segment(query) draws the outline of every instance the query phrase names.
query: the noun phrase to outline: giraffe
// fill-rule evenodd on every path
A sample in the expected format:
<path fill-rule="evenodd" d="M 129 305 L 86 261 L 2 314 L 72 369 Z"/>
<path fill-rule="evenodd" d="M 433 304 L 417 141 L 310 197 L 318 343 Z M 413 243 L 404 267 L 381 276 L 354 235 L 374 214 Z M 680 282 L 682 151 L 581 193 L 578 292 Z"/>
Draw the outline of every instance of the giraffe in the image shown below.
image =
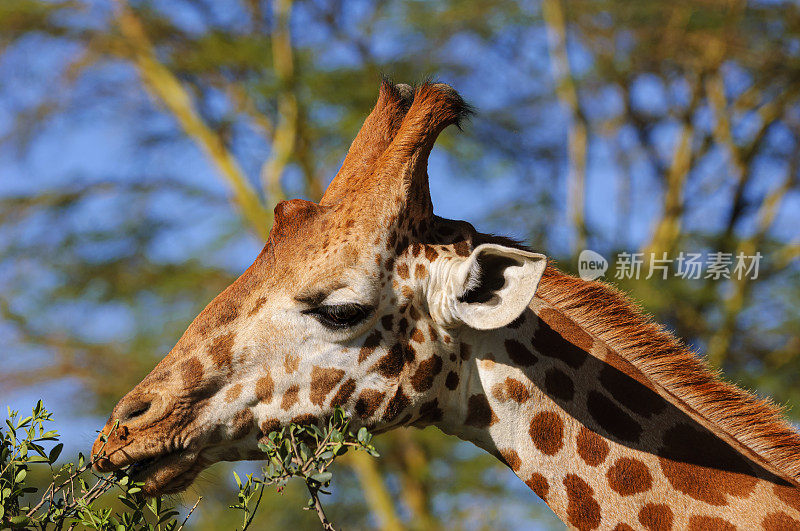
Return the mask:
<path fill-rule="evenodd" d="M 435 216 L 428 188 L 427 159 L 437 137 L 448 125 L 459 125 L 472 111 L 452 87 L 437 82 L 411 86 L 383 81 L 376 104 L 352 144 L 341 167 L 319 203 L 295 199 L 278 203 L 267 243 L 252 265 L 200 313 L 166 357 L 117 404 L 101 433 L 109 436 L 96 469 L 107 472 L 136 463 L 147 495 L 183 491 L 203 469 L 216 462 L 263 459 L 256 443 L 271 431 L 290 422 L 319 422 L 341 405 L 356 424 L 382 433 L 397 427 L 434 425 L 491 453 L 504 463 L 572 529 L 800 529 L 800 437 L 776 406 L 722 380 L 699 357 L 607 283 L 577 279 L 558 270 L 545 256 L 509 239 L 477 232 L 471 224 Z M 99 436 L 92 449 L 96 454 L 104 443 Z"/>

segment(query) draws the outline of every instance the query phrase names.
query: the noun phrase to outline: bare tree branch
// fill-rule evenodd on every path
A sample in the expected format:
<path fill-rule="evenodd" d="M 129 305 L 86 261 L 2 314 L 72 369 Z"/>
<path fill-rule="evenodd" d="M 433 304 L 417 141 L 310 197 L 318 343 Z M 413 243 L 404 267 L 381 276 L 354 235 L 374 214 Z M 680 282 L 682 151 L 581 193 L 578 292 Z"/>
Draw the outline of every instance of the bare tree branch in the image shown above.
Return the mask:
<path fill-rule="evenodd" d="M 585 219 L 585 187 L 588 141 L 588 124 L 581 107 L 575 81 L 571 71 L 567 49 L 567 27 L 561 0 L 543 0 L 542 5 L 542 14 L 546 25 L 552 71 L 558 98 L 569 111 L 570 121 L 568 136 L 568 200 L 570 216 L 576 231 L 575 250 L 586 248 L 587 230 Z"/>
<path fill-rule="evenodd" d="M 146 87 L 174 116 L 184 131 L 212 160 L 218 170 L 232 188 L 235 200 L 251 228 L 263 238 L 267 233 L 272 220 L 271 211 L 265 208 L 233 155 L 226 147 L 218 135 L 214 133 L 202 119 L 196 109 L 191 96 L 179 81 L 157 58 L 152 44 L 148 38 L 140 21 L 124 0 L 116 0 L 116 21 L 125 40 L 132 58 Z"/>

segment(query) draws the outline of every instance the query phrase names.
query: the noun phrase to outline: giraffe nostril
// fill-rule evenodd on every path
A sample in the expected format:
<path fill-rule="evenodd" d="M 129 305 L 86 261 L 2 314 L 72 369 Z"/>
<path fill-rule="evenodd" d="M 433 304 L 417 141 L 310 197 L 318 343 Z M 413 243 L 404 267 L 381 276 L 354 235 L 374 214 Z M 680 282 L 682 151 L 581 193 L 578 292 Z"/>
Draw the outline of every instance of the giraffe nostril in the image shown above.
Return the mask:
<path fill-rule="evenodd" d="M 130 421 L 142 416 L 147 413 L 151 406 L 151 401 L 138 401 L 130 404 L 119 414 L 119 420 L 122 422 Z"/>
<path fill-rule="evenodd" d="M 142 415 L 143 414 L 149 409 L 149 405 L 148 407 L 142 407 L 136 410 L 129 413 L 128 416 L 128 420 L 135 418 Z"/>

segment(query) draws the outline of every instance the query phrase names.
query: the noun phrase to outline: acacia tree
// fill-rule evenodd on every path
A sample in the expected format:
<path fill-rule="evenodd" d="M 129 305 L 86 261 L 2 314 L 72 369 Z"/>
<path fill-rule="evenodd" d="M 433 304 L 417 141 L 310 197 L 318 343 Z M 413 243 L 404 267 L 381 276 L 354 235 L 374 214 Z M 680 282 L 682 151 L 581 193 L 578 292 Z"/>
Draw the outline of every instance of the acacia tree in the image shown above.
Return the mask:
<path fill-rule="evenodd" d="M 492 229 L 524 236 L 570 269 L 584 245 L 611 255 L 614 251 L 759 250 L 766 255 L 758 282 L 665 280 L 619 281 L 652 311 L 741 381 L 792 403 L 798 385 L 798 244 L 792 212 L 797 212 L 797 40 L 800 15 L 794 4 L 594 2 L 576 0 L 389 2 L 210 0 L 110 2 L 7 0 L 0 4 L 0 221 L 0 308 L 3 349 L 16 354 L 0 376 L 0 389 L 7 392 L 73 378 L 98 410 L 105 411 L 173 345 L 191 318 L 251 260 L 269 227 L 273 204 L 285 197 L 319 198 L 372 102 L 381 72 L 407 82 L 435 75 L 455 85 L 481 111 L 464 133 L 444 135 L 438 166 L 467 189 L 505 190 L 483 221 Z M 352 515 L 374 514 L 369 524 L 391 529 L 412 525 L 429 530 L 446 516 L 448 528 L 476 520 L 491 528 L 513 525 L 511 514 L 543 514 L 527 492 L 505 482 L 490 458 L 464 451 L 436 431 L 399 431 L 377 441 L 384 458 L 375 464 L 354 460 L 331 508 L 333 519 L 355 527 L 368 522 Z M 265 510 L 277 525 L 297 525 L 296 513 L 269 497 Z M 219 522 L 228 494 L 206 493 L 205 520 Z"/>

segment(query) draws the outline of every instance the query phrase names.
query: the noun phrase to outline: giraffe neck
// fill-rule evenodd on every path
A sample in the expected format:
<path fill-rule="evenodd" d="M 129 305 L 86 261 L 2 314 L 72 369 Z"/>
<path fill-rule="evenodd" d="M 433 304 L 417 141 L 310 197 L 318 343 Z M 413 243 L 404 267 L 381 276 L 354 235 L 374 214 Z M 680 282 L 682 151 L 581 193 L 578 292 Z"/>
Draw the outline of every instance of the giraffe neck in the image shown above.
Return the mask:
<path fill-rule="evenodd" d="M 647 529 L 738 528 L 800 529 L 800 490 L 734 441 L 728 440 L 649 382 L 648 378 L 568 319 L 563 313 L 537 299 L 521 319 L 498 332 L 471 331 L 461 338 L 460 384 L 445 397 L 441 430 L 472 442 L 503 460 L 564 522 L 579 529 Z"/>

